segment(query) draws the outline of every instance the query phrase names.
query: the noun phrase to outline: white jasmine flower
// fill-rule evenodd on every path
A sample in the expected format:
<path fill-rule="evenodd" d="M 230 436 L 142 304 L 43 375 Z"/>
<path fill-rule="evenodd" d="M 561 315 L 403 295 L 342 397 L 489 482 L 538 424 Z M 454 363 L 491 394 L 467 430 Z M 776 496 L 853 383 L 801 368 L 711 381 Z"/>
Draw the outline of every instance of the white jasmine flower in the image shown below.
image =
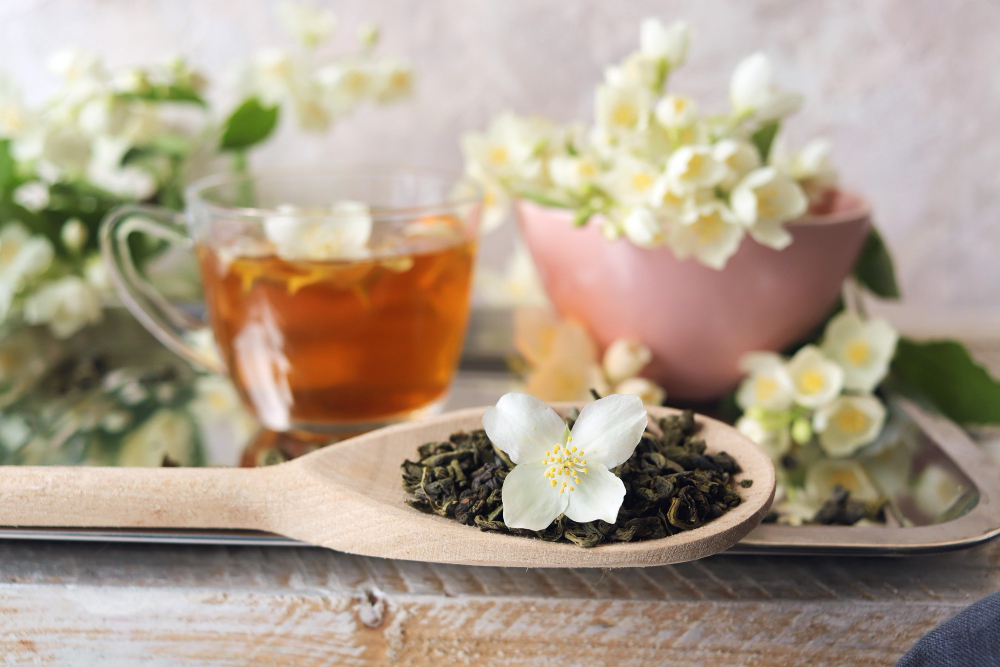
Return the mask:
<path fill-rule="evenodd" d="M 682 65 L 686 58 L 690 42 L 690 28 L 686 22 L 679 21 L 666 25 L 654 18 L 646 18 L 641 25 L 640 34 L 640 48 L 643 55 L 648 58 L 665 60 L 668 66 L 672 69 Z"/>
<path fill-rule="evenodd" d="M 819 443 L 826 453 L 833 457 L 847 457 L 877 438 L 885 421 L 886 409 L 879 399 L 871 395 L 858 396 L 844 395 L 817 410 L 813 420 L 813 428 L 819 435 Z"/>
<path fill-rule="evenodd" d="M 827 326 L 821 347 L 827 356 L 840 364 L 844 371 L 844 385 L 846 389 L 863 392 L 872 392 L 886 375 L 898 341 L 898 334 L 886 320 L 873 318 L 866 320 L 853 311 L 844 311 L 833 318 Z"/>
<path fill-rule="evenodd" d="M 603 370 L 607 380 L 613 384 L 617 384 L 627 379 L 637 376 L 652 359 L 652 351 L 640 341 L 622 338 L 612 342 L 605 351 L 602 362 Z M 621 393 L 634 393 L 632 392 L 617 392 Z"/>
<path fill-rule="evenodd" d="M 667 163 L 666 172 L 680 190 L 692 191 L 702 188 L 711 188 L 718 184 L 726 175 L 726 169 L 724 165 L 714 158 L 710 146 L 682 146 L 672 153 Z"/>
<path fill-rule="evenodd" d="M 784 411 L 792 407 L 794 389 L 792 379 L 787 370 L 784 359 L 775 352 L 752 352 L 743 356 L 740 362 L 740 369 L 748 374 L 737 391 L 736 400 L 739 406 L 745 410 L 758 407 L 771 411 Z"/>
<path fill-rule="evenodd" d="M 596 94 L 596 123 L 613 134 L 628 133 L 645 130 L 652 112 L 653 96 L 649 89 L 641 86 L 611 86 L 606 84 L 598 86 Z"/>
<path fill-rule="evenodd" d="M 493 307 L 523 307 L 544 306 L 546 302 L 545 293 L 530 254 L 522 244 L 517 244 L 502 275 L 483 267 L 478 270 L 476 276 L 476 289 L 483 303 Z"/>
<path fill-rule="evenodd" d="M 612 87 L 639 87 L 650 90 L 656 89 L 662 80 L 663 71 L 659 60 L 648 58 L 639 51 L 630 55 L 618 65 L 606 68 L 604 74 L 605 82 Z"/>
<path fill-rule="evenodd" d="M 479 232 L 484 235 L 491 233 L 500 227 L 506 220 L 510 214 L 512 206 L 512 202 L 509 192 L 492 178 L 484 175 L 476 180 L 470 176 L 459 181 L 452 190 L 451 196 L 454 201 L 473 201 L 478 199 L 481 205 L 479 216 Z M 474 209 L 470 209 L 462 216 L 469 219 L 474 218 Z M 422 234 L 428 229 L 422 223 L 419 228 Z"/>
<path fill-rule="evenodd" d="M 539 399 L 527 394 L 508 393 L 493 407 L 489 407 L 483 417 L 483 425 L 491 441 L 509 456 L 516 466 L 505 479 L 502 490 L 504 523 L 513 528 L 543 530 L 562 514 L 571 520 L 581 522 L 598 520 L 614 523 L 625 494 L 624 483 L 609 470 L 628 460 L 639 442 L 647 424 L 647 416 L 641 400 L 636 396 L 612 395 L 584 406 L 571 432 L 558 414 Z"/>
<path fill-rule="evenodd" d="M 739 432 L 764 449 L 775 462 L 789 452 L 792 444 L 792 440 L 786 421 L 781 421 L 774 424 L 768 424 L 749 415 L 742 415 L 735 425 Z"/>
<path fill-rule="evenodd" d="M 386 104 L 408 97 L 413 93 L 414 85 L 414 77 L 412 68 L 405 64 L 392 60 L 388 60 L 377 65 L 375 72 L 375 98 L 379 103 Z"/>
<path fill-rule="evenodd" d="M 962 485 L 948 470 L 937 464 L 929 464 L 919 475 L 915 481 L 911 492 L 914 502 L 921 513 L 933 520 L 938 519 L 959 500 L 963 491 Z"/>
<path fill-rule="evenodd" d="M 99 78 L 102 73 L 102 66 L 99 58 L 93 54 L 74 49 L 65 49 L 54 54 L 49 59 L 48 66 L 50 71 L 61 78 L 66 82 L 70 83 Z"/>
<path fill-rule="evenodd" d="M 68 276 L 42 286 L 25 300 L 23 308 L 25 321 L 33 325 L 46 324 L 57 338 L 67 338 L 86 326 L 100 321 L 102 315 L 100 298 L 87 282 L 77 276 Z"/>
<path fill-rule="evenodd" d="M 745 175 L 761 166 L 760 154 L 753 144 L 744 140 L 727 138 L 719 141 L 713 147 L 713 156 L 726 167 L 727 173 L 720 183 L 721 187 L 728 190 L 735 186 Z"/>
<path fill-rule="evenodd" d="M 293 206 L 278 207 L 279 214 L 265 219 L 264 230 L 267 237 L 274 245 L 278 256 L 284 259 L 321 261 L 333 259 L 356 259 L 369 255 L 368 242 L 371 235 L 373 223 L 369 207 L 362 202 L 344 201 L 335 205 L 331 211 L 320 213 L 303 212 Z"/>
<path fill-rule="evenodd" d="M 281 49 L 269 48 L 260 51 L 256 54 L 251 64 L 254 89 L 264 103 L 271 105 L 278 104 L 291 96 L 293 90 L 301 76 L 302 65 L 289 53 Z"/>
<path fill-rule="evenodd" d="M 149 393 L 137 379 L 126 383 L 120 388 L 119 397 L 126 405 L 133 406 L 145 401 L 149 398 Z"/>
<path fill-rule="evenodd" d="M 312 49 L 325 42 L 336 27 L 336 20 L 334 15 L 331 11 L 314 5 L 301 2 L 286 2 L 279 3 L 278 10 L 279 18 L 284 29 L 294 40 L 307 49 Z"/>
<path fill-rule="evenodd" d="M 21 133 L 28 126 L 28 119 L 19 88 L 4 75 L 0 75 L 0 137 L 12 137 Z"/>
<path fill-rule="evenodd" d="M 716 199 L 713 191 L 707 189 L 691 191 L 680 187 L 672 176 L 664 173 L 659 175 L 651 187 L 649 193 L 649 202 L 652 207 L 667 214 L 673 219 L 677 219 L 692 206 Z"/>
<path fill-rule="evenodd" d="M 758 121 L 765 122 L 781 118 L 796 111 L 801 103 L 801 96 L 777 89 L 772 80 L 773 76 L 770 62 L 764 54 L 758 52 L 746 58 L 737 66 L 730 83 L 730 102 L 738 115 L 753 115 Z"/>
<path fill-rule="evenodd" d="M 557 155 L 548 161 L 548 169 L 550 177 L 555 185 L 571 192 L 579 192 L 596 179 L 600 172 L 597 164 L 592 158 L 584 157 Z"/>
<path fill-rule="evenodd" d="M 777 523 L 782 525 L 799 526 L 811 523 L 824 503 L 814 501 L 805 494 L 799 493 L 794 496 L 780 500 L 775 500 L 772 507 L 778 515 Z"/>
<path fill-rule="evenodd" d="M 31 181 L 18 186 L 13 193 L 13 198 L 16 203 L 28 210 L 34 212 L 40 211 L 48 206 L 50 199 L 49 189 L 47 185 L 39 181 Z"/>
<path fill-rule="evenodd" d="M 879 494 L 863 467 L 854 460 L 840 460 L 826 459 L 817 461 L 807 468 L 804 487 L 807 497 L 819 506 L 829 499 L 835 487 L 839 486 L 849 491 L 852 498 L 864 501 L 870 501 L 878 498 Z"/>
<path fill-rule="evenodd" d="M 347 114 L 365 100 L 373 96 L 376 89 L 376 78 L 371 63 L 363 62 L 354 62 L 334 63 L 318 70 L 316 74 L 316 83 L 322 89 L 327 105 L 334 113 L 342 115 Z"/>
<path fill-rule="evenodd" d="M 131 201 L 141 201 L 151 198 L 158 188 L 158 184 L 154 176 L 144 169 L 134 165 L 118 166 L 94 160 L 91 164 L 87 174 L 89 180 L 95 185 L 123 199 Z"/>
<path fill-rule="evenodd" d="M 807 144 L 798 152 L 787 158 L 779 154 L 775 160 L 790 177 L 808 187 L 812 188 L 823 187 L 832 187 L 836 185 L 838 180 L 837 173 L 830 162 L 831 142 L 826 139 L 814 139 Z"/>
<path fill-rule="evenodd" d="M 130 413 L 125 410 L 112 410 L 103 417 L 100 423 L 100 427 L 104 430 L 110 433 L 119 433 L 129 426 L 132 419 Z"/>
<path fill-rule="evenodd" d="M 74 127 L 46 126 L 36 130 L 29 131 L 14 144 L 15 157 L 20 160 L 37 163 L 46 180 L 53 181 L 63 176 L 78 177 L 84 173 L 91 156 L 91 142 L 84 134 Z"/>
<path fill-rule="evenodd" d="M 680 220 L 681 224 L 672 227 L 671 245 L 678 257 L 683 259 L 693 254 L 701 263 L 718 270 L 723 269 L 730 257 L 738 250 L 744 235 L 744 230 L 727 207 L 721 202 L 716 201 L 690 209 Z"/>
<path fill-rule="evenodd" d="M 182 465 L 191 463 L 194 451 L 194 429 L 190 418 L 181 412 L 173 409 L 161 409 L 124 438 L 117 465 L 132 467 L 158 467 L 162 465 L 165 458 Z"/>
<path fill-rule="evenodd" d="M 632 209 L 625 217 L 622 224 L 623 231 L 628 240 L 639 247 L 652 248 L 663 245 L 667 240 L 666 230 L 663 224 L 649 208 L 638 206 Z"/>
<path fill-rule="evenodd" d="M 84 265 L 83 276 L 89 285 L 100 295 L 110 295 L 114 290 L 114 286 L 111 281 L 107 268 L 102 256 L 98 252 L 87 258 Z"/>
<path fill-rule="evenodd" d="M 85 224 L 79 218 L 71 218 L 64 223 L 60 233 L 60 237 L 64 245 L 73 252 L 79 251 L 86 243 L 88 239 L 89 232 Z"/>
<path fill-rule="evenodd" d="M 31 427 L 23 417 L 17 414 L 8 416 L 0 416 L 0 445 L 6 452 L 11 453 L 16 452 L 30 440 L 32 433 Z"/>
<path fill-rule="evenodd" d="M 19 223 L 12 222 L 0 229 L 0 321 L 5 319 L 15 295 L 21 288 L 25 281 L 46 271 L 53 260 L 54 252 L 51 243 L 44 237 L 31 235 L 29 231 Z"/>
<path fill-rule="evenodd" d="M 304 130 L 314 132 L 322 132 L 329 128 L 333 120 L 333 112 L 326 104 L 321 91 L 313 87 L 306 87 L 304 91 L 298 88 L 292 97 L 292 101 L 298 124 Z"/>
<path fill-rule="evenodd" d="M 128 105 L 112 96 L 108 95 L 95 98 L 83 105 L 79 112 L 78 119 L 79 126 L 88 136 L 95 137 L 106 135 L 116 136 L 123 134 L 129 119 L 130 113 Z"/>
<path fill-rule="evenodd" d="M 536 179 L 541 172 L 542 163 L 538 155 L 539 150 L 545 140 L 548 127 L 541 122 L 518 118 L 510 112 L 497 117 L 485 134 L 467 133 L 460 140 L 469 174 L 478 181 L 497 179 L 504 182 Z"/>
<path fill-rule="evenodd" d="M 668 128 L 677 128 L 689 126 L 698 119 L 697 103 L 689 97 L 676 95 L 666 95 L 657 104 L 654 112 L 655 116 L 661 125 Z"/>
<path fill-rule="evenodd" d="M 235 466 L 239 464 L 244 446 L 260 428 L 244 406 L 231 382 L 226 377 L 217 375 L 202 375 L 195 381 L 195 395 L 190 405 L 191 412 L 199 429 L 208 465 L 219 466 Z"/>
<path fill-rule="evenodd" d="M 799 217 L 805 213 L 808 207 L 808 201 L 800 186 L 773 167 L 763 167 L 750 172 L 736 185 L 731 194 L 730 203 L 737 218 L 748 227 L 751 235 L 757 242 L 780 251 L 792 242 L 791 234 L 783 227 L 784 223 Z"/>
<path fill-rule="evenodd" d="M 787 371 L 792 380 L 793 392 L 796 403 L 804 407 L 817 408 L 830 402 L 840 394 L 843 387 L 843 371 L 838 364 L 828 359 L 816 345 L 807 345 L 799 350 L 787 364 Z"/>
<path fill-rule="evenodd" d="M 660 173 L 659 169 L 652 164 L 638 158 L 628 155 L 622 155 L 616 160 L 613 168 L 605 177 L 607 190 L 614 196 L 619 203 L 626 205 L 634 205 L 646 203 L 650 200 L 653 186 Z"/>
<path fill-rule="evenodd" d="M 631 377 L 620 382 L 616 385 L 613 390 L 615 394 L 624 394 L 635 395 L 639 397 L 644 405 L 649 405 L 658 406 L 662 405 L 667 395 L 664 389 L 649 379 L 640 377 Z"/>

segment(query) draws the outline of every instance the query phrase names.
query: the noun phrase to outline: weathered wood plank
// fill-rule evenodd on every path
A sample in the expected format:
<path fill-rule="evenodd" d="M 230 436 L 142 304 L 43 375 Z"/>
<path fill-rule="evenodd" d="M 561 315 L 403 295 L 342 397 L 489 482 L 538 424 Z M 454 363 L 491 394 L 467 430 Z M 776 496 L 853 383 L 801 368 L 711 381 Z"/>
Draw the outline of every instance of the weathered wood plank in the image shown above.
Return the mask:
<path fill-rule="evenodd" d="M 892 559 L 721 556 L 679 566 L 606 572 L 455 567 L 355 557 L 317 549 L 274 549 L 6 542 L 0 544 L 0 651 L 5 663 L 38 662 L 175 664 L 180 659 L 203 664 L 263 663 L 276 664 L 483 664 L 546 665 L 658 663 L 772 665 L 892 664 L 920 635 L 1000 585 L 1000 544 L 938 556 Z"/>

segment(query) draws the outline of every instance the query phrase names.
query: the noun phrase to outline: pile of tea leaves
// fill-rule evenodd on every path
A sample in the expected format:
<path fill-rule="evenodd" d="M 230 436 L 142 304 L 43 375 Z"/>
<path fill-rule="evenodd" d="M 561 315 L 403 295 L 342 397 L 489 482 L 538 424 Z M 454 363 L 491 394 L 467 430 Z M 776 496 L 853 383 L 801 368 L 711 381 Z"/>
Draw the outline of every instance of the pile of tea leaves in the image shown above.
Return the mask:
<path fill-rule="evenodd" d="M 742 502 L 731 477 L 741 471 L 735 460 L 726 453 L 707 454 L 704 440 L 697 436 L 698 428 L 691 410 L 654 421 L 662 435 L 646 430 L 630 459 L 614 470 L 624 483 L 626 494 L 614 525 L 600 520 L 580 524 L 561 516 L 543 531 L 508 528 L 504 523 L 501 490 L 505 478 L 514 466 L 510 459 L 491 442 L 484 430 L 454 433 L 447 441 L 426 443 L 418 448 L 419 461 L 405 461 L 402 465 L 403 487 L 412 497 L 406 501 L 416 509 L 437 514 L 486 531 L 495 531 L 553 541 L 568 541 L 583 547 L 592 547 L 605 542 L 627 542 L 660 538 L 698 527 L 720 516 Z M 567 419 L 571 428 L 579 413 L 574 410 Z M 752 481 L 743 479 L 740 486 L 749 487 Z"/>

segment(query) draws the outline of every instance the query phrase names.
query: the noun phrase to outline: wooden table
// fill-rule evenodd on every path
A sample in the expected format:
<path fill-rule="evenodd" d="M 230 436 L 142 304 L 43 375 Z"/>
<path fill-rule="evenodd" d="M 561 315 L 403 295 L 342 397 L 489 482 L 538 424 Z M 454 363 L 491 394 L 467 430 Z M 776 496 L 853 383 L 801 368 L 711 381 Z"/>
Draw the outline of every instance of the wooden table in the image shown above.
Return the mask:
<path fill-rule="evenodd" d="M 708 664 L 789 665 L 893 664 L 922 634 L 1000 586 L 1000 542 L 952 554 L 898 559 L 719 556 L 678 566 L 613 571 L 527 570 L 445 566 L 357 557 L 311 548 L 173 547 L 82 543 L 0 542 L 0 651 L 7 663 L 128 664 L 176 664 L 181 659 L 210 664 L 588 665 Z"/>
<path fill-rule="evenodd" d="M 891 665 L 924 633 L 1000 586 L 1000 541 L 961 552 L 910 558 L 721 556 L 677 566 L 607 572 L 458 567 L 364 558 L 310 548 L 202 547 L 0 541 L 0 664 L 176 664 L 182 660 L 203 664 L 591 665 L 703 664 L 708 665 Z M 1000 369 L 1000 353 L 987 356 L 992 367 Z"/>

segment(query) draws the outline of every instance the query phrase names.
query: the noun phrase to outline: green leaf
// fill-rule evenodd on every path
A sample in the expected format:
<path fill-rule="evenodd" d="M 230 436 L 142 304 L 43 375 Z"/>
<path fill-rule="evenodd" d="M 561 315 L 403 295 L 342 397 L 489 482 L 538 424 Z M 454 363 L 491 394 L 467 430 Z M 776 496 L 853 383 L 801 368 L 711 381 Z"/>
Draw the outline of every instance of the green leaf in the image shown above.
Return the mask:
<path fill-rule="evenodd" d="M 929 402 L 948 418 L 963 424 L 1000 424 L 1000 381 L 994 378 L 979 364 L 973 359 L 964 345 L 958 341 L 948 340 L 921 342 L 901 338 L 891 366 L 891 378 L 898 383 L 904 392 L 916 394 Z"/>
<path fill-rule="evenodd" d="M 521 192 L 517 194 L 521 198 L 544 206 L 556 208 L 572 208 L 573 204 L 545 194 L 530 192 Z"/>
<path fill-rule="evenodd" d="M 885 244 L 877 230 L 872 227 L 853 269 L 853 276 L 860 284 L 875 295 L 885 299 L 897 299 L 901 296 L 895 276 L 893 261 Z"/>
<path fill-rule="evenodd" d="M 117 95 L 118 99 L 134 99 L 157 102 L 166 101 L 192 103 L 207 108 L 207 103 L 193 88 L 175 85 L 152 86 L 145 90 L 137 92 L 124 92 Z"/>
<path fill-rule="evenodd" d="M 266 107 L 256 98 L 251 98 L 242 103 L 230 116 L 225 123 L 223 135 L 220 144 L 221 150 L 244 149 L 260 142 L 267 138 L 275 128 L 278 120 L 279 106 Z"/>
<path fill-rule="evenodd" d="M 12 190 L 16 183 L 16 163 L 11 153 L 11 139 L 0 140 L 0 191 L 5 191 Z"/>
<path fill-rule="evenodd" d="M 766 163 L 773 145 L 775 138 L 780 127 L 780 121 L 773 121 L 759 128 L 751 137 L 752 142 L 758 150 L 762 162 Z"/>

